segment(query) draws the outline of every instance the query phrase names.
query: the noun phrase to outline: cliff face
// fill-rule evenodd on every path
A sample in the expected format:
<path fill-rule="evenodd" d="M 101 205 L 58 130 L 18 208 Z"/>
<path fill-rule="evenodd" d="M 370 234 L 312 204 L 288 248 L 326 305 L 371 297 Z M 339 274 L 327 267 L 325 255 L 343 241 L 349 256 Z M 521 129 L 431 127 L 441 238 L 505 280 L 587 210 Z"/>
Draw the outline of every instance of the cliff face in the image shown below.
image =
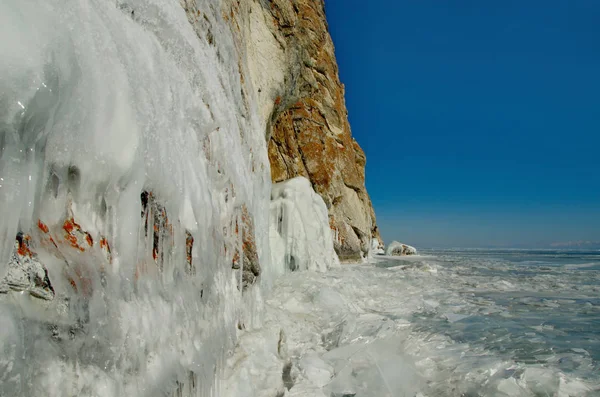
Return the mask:
<path fill-rule="evenodd" d="M 220 0 L 191 0 L 183 3 L 139 0 L 74 2 L 12 1 L 0 2 L 0 15 L 9 21 L 14 40 L 0 40 L 0 50 L 7 62 L 0 62 L 0 311 L 0 395 L 194 396 L 221 395 L 216 382 L 224 367 L 225 353 L 234 347 L 238 329 L 260 325 L 261 284 L 273 279 L 269 250 L 270 178 L 264 126 L 247 72 L 244 34 L 233 28 Z"/>
<path fill-rule="evenodd" d="M 309 178 L 315 191 L 321 195 L 328 207 L 335 248 L 341 260 L 359 260 L 369 249 L 371 237 L 379 239 L 374 212 L 365 185 L 365 155 L 356 141 L 352 138 L 344 98 L 344 88 L 339 79 L 333 43 L 329 34 L 322 0 L 263 0 L 241 5 L 237 0 L 229 3 L 229 15 L 241 31 L 240 24 L 246 27 L 244 38 L 248 59 L 249 71 L 265 127 L 272 181 L 279 182 L 301 175 Z"/>
<path fill-rule="evenodd" d="M 285 271 L 306 269 L 323 270 L 337 263 L 330 241 L 330 226 L 341 259 L 357 259 L 368 247 L 375 220 L 364 186 L 364 155 L 351 136 L 322 1 L 182 0 L 178 3 L 140 0 L 57 2 L 0 2 L 0 15 L 14 22 L 15 41 L 0 41 L 0 53 L 8 55 L 0 68 L 0 316 L 4 332 L 0 332 L 0 395 L 111 395 L 147 396 L 150 389 L 161 395 L 204 396 L 219 394 L 218 382 L 225 365 L 225 354 L 234 347 L 238 331 L 260 327 L 264 288 Z M 273 212 L 277 213 L 279 256 L 272 261 Z M 272 189 L 271 179 L 278 181 L 301 175 L 311 180 L 299 178 Z M 280 352 L 275 367 L 288 358 Z M 317 263 L 311 256 L 328 261 Z"/>

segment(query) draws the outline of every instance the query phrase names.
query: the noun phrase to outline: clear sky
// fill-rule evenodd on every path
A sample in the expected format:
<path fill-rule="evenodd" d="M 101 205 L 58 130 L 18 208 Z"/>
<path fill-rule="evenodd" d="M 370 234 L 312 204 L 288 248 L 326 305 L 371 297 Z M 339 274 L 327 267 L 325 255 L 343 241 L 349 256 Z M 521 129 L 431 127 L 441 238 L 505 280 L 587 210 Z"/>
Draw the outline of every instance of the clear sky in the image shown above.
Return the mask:
<path fill-rule="evenodd" d="M 422 247 L 541 246 L 557 241 L 600 240 L 600 0 L 441 1 L 435 0 L 325 0 L 329 26 L 334 42 L 342 81 L 346 87 L 346 102 L 353 134 L 367 154 L 367 187 L 374 205 L 384 241 L 396 240 Z"/>

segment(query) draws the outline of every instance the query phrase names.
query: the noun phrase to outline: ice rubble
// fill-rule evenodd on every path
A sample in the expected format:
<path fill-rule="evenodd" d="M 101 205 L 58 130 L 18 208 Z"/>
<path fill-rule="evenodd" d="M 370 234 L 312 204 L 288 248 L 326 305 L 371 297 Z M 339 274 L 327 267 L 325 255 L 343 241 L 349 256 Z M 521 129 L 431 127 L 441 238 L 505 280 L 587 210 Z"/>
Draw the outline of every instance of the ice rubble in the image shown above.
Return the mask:
<path fill-rule="evenodd" d="M 270 237 L 272 264 L 284 264 L 284 269 L 280 269 L 281 272 L 301 270 L 324 271 L 333 266 L 339 265 L 339 260 L 334 250 L 327 208 L 322 198 L 314 192 L 309 180 L 301 176 L 272 185 L 270 216 Z"/>
<path fill-rule="evenodd" d="M 255 290 L 242 299 L 239 283 L 243 269 L 232 271 L 232 254 L 243 244 L 237 230 L 244 205 L 253 218 L 257 250 L 263 268 L 262 283 L 272 280 L 268 247 L 270 181 L 264 135 L 252 89 L 241 84 L 240 69 L 245 67 L 217 1 L 196 0 L 193 23 L 203 32 L 212 31 L 211 40 L 195 32 L 179 2 L 153 0 L 27 1 L 8 0 L 0 3 L 0 215 L 0 278 L 9 272 L 8 263 L 28 263 L 29 274 L 11 274 L 22 294 L 0 289 L 0 395 L 31 396 L 93 395 L 97 396 L 204 395 L 219 395 L 219 385 L 214 381 L 223 366 L 225 352 L 234 344 L 236 323 L 252 326 L 261 301 Z M 37 264 L 45 265 L 53 290 L 47 301 L 35 299 L 36 279 L 42 279 Z M 33 254 L 13 258 L 17 231 L 31 239 Z M 144 205 L 144 193 L 156 201 Z"/>
<path fill-rule="evenodd" d="M 223 390 L 223 397 L 302 396 L 358 396 L 373 397 L 470 395 L 485 396 L 596 396 L 600 384 L 579 375 L 591 374 L 595 367 L 588 356 L 575 373 L 565 373 L 553 365 L 516 362 L 512 353 L 499 349 L 488 350 L 480 345 L 457 340 L 449 335 L 446 321 L 448 311 L 463 311 L 475 316 L 482 308 L 481 303 L 472 305 L 466 302 L 461 284 L 471 284 L 474 279 L 457 270 L 454 262 L 449 266 L 441 265 L 440 273 L 433 273 L 416 264 L 420 257 L 413 257 L 408 261 L 416 263 L 415 270 L 408 272 L 399 266 L 388 267 L 353 265 L 332 269 L 324 274 L 312 272 L 294 273 L 276 280 L 272 293 L 266 300 L 265 325 L 261 330 L 243 335 L 245 339 L 230 361 L 230 368 L 236 368 L 235 376 L 231 373 Z M 507 336 L 496 331 L 483 333 L 485 339 L 496 339 L 503 347 Z M 380 263 L 389 262 L 406 263 L 406 258 L 382 258 Z M 285 367 L 290 378 L 285 387 L 280 377 Z M 434 321 L 437 325 L 424 327 L 420 324 L 424 321 Z M 278 335 L 285 343 L 274 343 Z M 281 337 L 280 328 L 286 329 L 285 337 Z M 513 346 L 521 351 L 524 346 Z"/>

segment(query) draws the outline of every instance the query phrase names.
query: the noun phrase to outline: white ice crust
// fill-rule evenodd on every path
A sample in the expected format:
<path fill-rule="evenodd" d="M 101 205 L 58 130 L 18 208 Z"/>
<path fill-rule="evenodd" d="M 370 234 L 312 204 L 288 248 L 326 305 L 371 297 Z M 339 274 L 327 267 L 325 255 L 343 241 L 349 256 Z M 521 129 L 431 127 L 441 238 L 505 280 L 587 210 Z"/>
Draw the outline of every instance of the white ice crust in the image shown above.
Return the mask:
<path fill-rule="evenodd" d="M 281 272 L 301 270 L 325 271 L 329 268 L 339 265 L 339 260 L 334 250 L 327 208 L 322 198 L 314 192 L 309 180 L 303 177 L 298 177 L 273 185 L 271 196 L 270 223 L 270 239 L 272 259 L 273 264 L 283 264 Z"/>

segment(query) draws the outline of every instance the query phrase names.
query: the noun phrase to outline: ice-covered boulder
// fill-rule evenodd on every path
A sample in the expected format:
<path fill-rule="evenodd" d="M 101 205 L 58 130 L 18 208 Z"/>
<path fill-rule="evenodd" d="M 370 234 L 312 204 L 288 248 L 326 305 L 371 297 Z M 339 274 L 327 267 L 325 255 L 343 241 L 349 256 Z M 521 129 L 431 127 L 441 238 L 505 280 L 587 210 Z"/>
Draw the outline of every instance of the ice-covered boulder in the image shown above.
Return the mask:
<path fill-rule="evenodd" d="M 48 271 L 40 262 L 37 257 L 30 249 L 30 236 L 19 233 L 16 238 L 14 250 L 11 258 L 8 264 L 8 272 L 2 281 L 0 281 L 0 293 L 6 293 L 10 290 L 17 291 L 26 291 L 32 296 L 40 299 L 49 300 L 53 300 L 55 293 L 48 277 Z"/>
<path fill-rule="evenodd" d="M 393 241 L 393 242 L 389 244 L 385 252 L 386 255 L 391 256 L 417 255 L 417 250 L 413 247 L 409 245 L 404 244 L 397 241 Z"/>
<path fill-rule="evenodd" d="M 270 218 L 270 238 L 273 266 L 280 266 L 282 271 L 310 270 L 317 271 L 324 271 L 331 267 L 339 264 L 339 260 L 334 250 L 327 208 L 322 198 L 314 192 L 309 180 L 303 177 L 297 177 L 273 185 L 271 195 Z"/>

